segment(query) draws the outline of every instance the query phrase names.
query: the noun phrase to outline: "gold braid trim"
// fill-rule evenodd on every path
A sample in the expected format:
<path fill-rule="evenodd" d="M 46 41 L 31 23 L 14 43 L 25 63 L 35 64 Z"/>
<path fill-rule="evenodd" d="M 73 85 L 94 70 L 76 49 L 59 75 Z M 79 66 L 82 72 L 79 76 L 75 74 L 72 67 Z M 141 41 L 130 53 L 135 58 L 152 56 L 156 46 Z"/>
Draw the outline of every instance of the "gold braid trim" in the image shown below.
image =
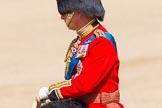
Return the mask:
<path fill-rule="evenodd" d="M 63 99 L 63 97 L 60 91 L 61 90 L 56 89 L 58 90 L 55 90 L 55 93 L 58 99 Z"/>
<path fill-rule="evenodd" d="M 51 94 L 54 91 L 58 99 L 63 99 L 63 97 L 60 91 L 61 88 L 63 88 L 63 87 L 67 87 L 72 85 L 71 80 L 66 80 L 55 84 L 53 84 L 49 86 L 49 94 Z M 55 91 L 54 90 L 55 90 Z"/>

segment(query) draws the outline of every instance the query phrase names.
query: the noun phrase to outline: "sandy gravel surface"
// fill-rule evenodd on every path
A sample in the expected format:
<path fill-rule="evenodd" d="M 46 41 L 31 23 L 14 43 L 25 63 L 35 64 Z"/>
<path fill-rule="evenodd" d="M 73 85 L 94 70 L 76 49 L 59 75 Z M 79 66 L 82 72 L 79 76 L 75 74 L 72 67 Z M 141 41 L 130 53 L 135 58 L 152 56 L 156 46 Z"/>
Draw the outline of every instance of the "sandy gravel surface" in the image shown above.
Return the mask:
<path fill-rule="evenodd" d="M 75 38 L 75 32 L 69 31 L 61 20 L 57 11 L 56 2 L 55 0 L 0 0 L 0 74 L 0 108 L 30 108 L 34 97 L 36 96 L 40 87 L 49 85 L 57 82 L 63 80 L 64 69 L 65 65 L 63 61 L 66 53 L 67 47 L 71 39 Z M 126 108 L 162 108 L 162 68 L 162 16 L 162 2 L 159 0 L 138 0 L 134 1 L 126 0 L 118 1 L 102 0 L 106 10 L 106 14 L 104 23 L 102 23 L 115 37 L 118 44 L 119 57 L 121 61 L 120 74 L 120 82 L 121 100 Z"/>

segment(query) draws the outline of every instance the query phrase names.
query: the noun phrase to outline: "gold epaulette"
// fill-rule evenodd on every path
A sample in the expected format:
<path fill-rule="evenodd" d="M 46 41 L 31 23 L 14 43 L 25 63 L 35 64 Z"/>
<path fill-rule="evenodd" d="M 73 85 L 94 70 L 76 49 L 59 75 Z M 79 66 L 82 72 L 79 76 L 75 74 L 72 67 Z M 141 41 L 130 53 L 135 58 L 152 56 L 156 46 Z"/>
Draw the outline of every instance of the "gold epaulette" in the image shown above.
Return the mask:
<path fill-rule="evenodd" d="M 94 32 L 94 33 L 97 38 L 100 37 L 106 37 L 104 33 L 101 29 L 96 29 Z"/>

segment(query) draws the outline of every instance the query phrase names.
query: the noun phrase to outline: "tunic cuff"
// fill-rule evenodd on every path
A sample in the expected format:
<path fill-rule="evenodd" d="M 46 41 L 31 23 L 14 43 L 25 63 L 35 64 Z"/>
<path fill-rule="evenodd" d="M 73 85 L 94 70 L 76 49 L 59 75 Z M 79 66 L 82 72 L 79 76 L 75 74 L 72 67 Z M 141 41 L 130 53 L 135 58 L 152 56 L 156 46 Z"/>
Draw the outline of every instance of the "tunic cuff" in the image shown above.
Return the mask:
<path fill-rule="evenodd" d="M 62 94 L 61 96 L 60 90 L 52 90 L 54 91 L 50 92 L 48 96 L 51 101 L 62 99 L 63 99 Z"/>

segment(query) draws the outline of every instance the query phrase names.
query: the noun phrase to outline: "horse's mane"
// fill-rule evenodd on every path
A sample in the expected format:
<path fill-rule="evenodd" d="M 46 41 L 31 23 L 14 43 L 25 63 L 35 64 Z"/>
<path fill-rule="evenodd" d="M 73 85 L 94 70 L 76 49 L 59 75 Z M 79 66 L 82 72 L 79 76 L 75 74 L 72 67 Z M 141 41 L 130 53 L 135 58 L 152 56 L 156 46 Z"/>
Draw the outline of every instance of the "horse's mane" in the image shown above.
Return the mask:
<path fill-rule="evenodd" d="M 77 101 L 75 101 L 71 99 L 65 99 L 61 100 L 57 100 L 46 103 L 41 106 L 41 108 L 86 108 L 86 106 Z"/>

